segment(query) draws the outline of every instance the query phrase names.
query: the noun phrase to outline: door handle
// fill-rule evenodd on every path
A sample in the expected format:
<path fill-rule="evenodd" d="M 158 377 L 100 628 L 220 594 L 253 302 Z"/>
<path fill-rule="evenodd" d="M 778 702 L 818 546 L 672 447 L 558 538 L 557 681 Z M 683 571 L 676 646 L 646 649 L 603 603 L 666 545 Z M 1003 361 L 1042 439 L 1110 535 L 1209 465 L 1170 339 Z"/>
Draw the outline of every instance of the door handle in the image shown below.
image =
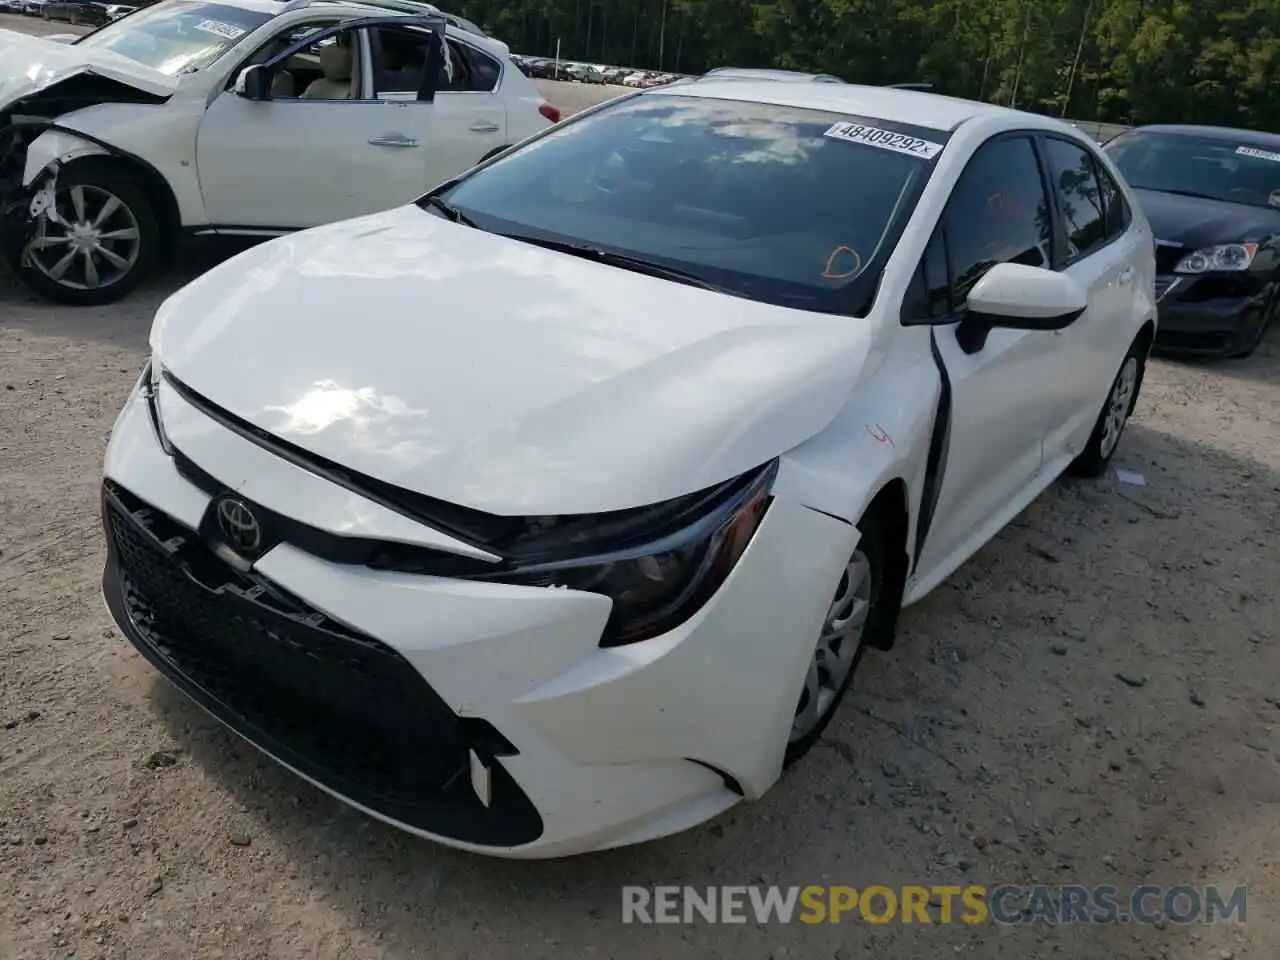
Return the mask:
<path fill-rule="evenodd" d="M 477 133 L 491 133 L 496 132 L 500 129 L 498 125 L 489 121 L 478 121 L 470 126 L 469 131 Z"/>
<path fill-rule="evenodd" d="M 1123 285 L 1130 283 L 1133 279 L 1135 272 L 1133 267 L 1127 267 L 1118 275 L 1118 282 Z"/>
<path fill-rule="evenodd" d="M 372 145 L 381 146 L 406 148 L 413 147 L 417 147 L 419 143 L 418 139 L 409 137 L 405 135 L 397 133 L 390 133 L 369 138 L 368 143 Z"/>

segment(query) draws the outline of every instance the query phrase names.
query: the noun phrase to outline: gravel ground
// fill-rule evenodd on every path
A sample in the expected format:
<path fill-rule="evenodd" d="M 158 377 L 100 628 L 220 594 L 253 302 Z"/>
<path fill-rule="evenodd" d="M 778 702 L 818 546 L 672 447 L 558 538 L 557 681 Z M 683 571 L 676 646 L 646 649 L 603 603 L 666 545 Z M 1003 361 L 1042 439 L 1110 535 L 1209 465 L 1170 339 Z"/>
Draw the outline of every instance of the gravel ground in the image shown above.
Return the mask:
<path fill-rule="evenodd" d="M 110 308 L 74 310 L 40 304 L 6 281 L 0 284 L 0 960 L 75 958 L 520 958 L 877 958 L 930 957 L 1185 960 L 1276 957 L 1280 722 L 1275 585 L 1280 577 L 1280 344 L 1275 336 L 1253 360 L 1211 367 L 1154 362 L 1117 465 L 1142 472 L 1147 486 L 1059 482 L 928 599 L 905 613 L 897 650 L 871 657 L 822 745 L 764 799 L 676 839 L 568 861 L 530 864 L 487 860 L 428 845 L 353 812 L 266 761 L 176 694 L 112 630 L 97 590 L 104 549 L 96 512 L 101 454 L 115 414 L 145 359 L 148 321 L 163 296 L 224 254 L 211 249 L 195 254 L 147 289 Z M 619 921 L 622 884 L 999 884 L 1249 884 L 1248 923 L 1197 927 L 888 925 L 626 927 Z M 599 91 L 547 86 L 549 98 L 567 108 Z"/>

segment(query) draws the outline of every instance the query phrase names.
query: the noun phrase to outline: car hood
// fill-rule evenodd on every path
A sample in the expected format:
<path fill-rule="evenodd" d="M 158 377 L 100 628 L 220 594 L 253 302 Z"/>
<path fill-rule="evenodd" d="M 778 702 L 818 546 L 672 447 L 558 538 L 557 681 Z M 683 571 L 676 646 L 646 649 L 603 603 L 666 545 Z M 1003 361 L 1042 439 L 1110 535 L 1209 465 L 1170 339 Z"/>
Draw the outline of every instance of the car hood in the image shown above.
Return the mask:
<path fill-rule="evenodd" d="M 157 314 L 151 337 L 155 357 L 174 377 L 217 406 L 303 449 L 367 476 L 446 501 L 499 515 L 551 515 L 604 512 L 655 503 L 719 483 L 781 454 L 824 429 L 845 402 L 869 350 L 870 322 L 775 307 L 622 270 L 455 224 L 412 206 L 283 237 L 225 262 L 172 296 Z"/>
<path fill-rule="evenodd" d="M 0 107 L 81 73 L 92 73 L 126 85 L 155 96 L 166 97 L 173 93 L 177 85 L 176 79 L 116 53 L 77 44 L 72 45 L 7 30 L 0 30 Z"/>
<path fill-rule="evenodd" d="M 1254 206 L 1141 189 L 1136 189 L 1136 195 L 1157 239 L 1196 248 L 1211 245 L 1260 239 L 1280 231 L 1280 210 L 1273 211 Z"/>

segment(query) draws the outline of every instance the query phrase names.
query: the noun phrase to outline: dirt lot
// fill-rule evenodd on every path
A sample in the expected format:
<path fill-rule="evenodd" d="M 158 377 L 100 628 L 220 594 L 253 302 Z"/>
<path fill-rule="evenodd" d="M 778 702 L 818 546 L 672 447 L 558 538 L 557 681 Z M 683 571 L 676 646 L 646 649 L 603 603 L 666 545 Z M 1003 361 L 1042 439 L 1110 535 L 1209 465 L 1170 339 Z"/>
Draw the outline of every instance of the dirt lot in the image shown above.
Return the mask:
<path fill-rule="evenodd" d="M 97 593 L 103 546 L 96 512 L 101 453 L 114 416 L 145 358 L 148 321 L 161 298 L 220 254 L 208 251 L 116 307 L 74 311 L 37 303 L 6 281 L 0 287 L 0 960 L 53 958 L 480 958 L 870 958 L 939 957 L 1133 960 L 1277 957 L 1280 773 L 1276 584 L 1280 576 L 1280 342 L 1275 338 L 1254 360 L 1215 367 L 1155 363 L 1117 461 L 1147 477 L 1142 489 L 1108 481 L 1058 484 L 937 592 L 905 615 L 898 650 L 871 658 L 822 746 L 763 800 L 673 840 L 570 861 L 526 864 L 479 859 L 420 842 L 352 812 L 262 759 L 177 695 L 112 630 Z M 891 925 L 624 927 L 619 920 L 622 884 L 988 883 L 1249 884 L 1248 921 L 1242 926 L 1095 927 Z"/>

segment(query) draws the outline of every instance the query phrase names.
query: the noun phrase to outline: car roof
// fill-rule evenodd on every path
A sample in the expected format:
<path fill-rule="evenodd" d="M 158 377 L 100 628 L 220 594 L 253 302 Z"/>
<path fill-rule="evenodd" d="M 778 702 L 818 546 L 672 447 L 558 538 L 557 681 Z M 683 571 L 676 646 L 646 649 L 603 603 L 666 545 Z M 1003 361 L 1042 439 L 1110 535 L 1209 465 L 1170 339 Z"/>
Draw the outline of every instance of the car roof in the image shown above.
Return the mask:
<path fill-rule="evenodd" d="M 422 0 L 212 0 L 219 3 L 264 12 L 284 13 L 300 9 L 312 9 L 323 11 L 327 8 L 345 8 L 365 15 L 435 15 L 445 20 L 450 27 L 498 45 L 506 52 L 506 45 L 485 33 L 479 26 L 467 19 Z"/>
<path fill-rule="evenodd" d="M 759 102 L 805 109 L 824 110 L 881 119 L 891 119 L 906 124 L 949 132 L 973 117 L 999 115 L 1027 120 L 1031 115 L 1004 107 L 915 90 L 825 82 L 805 83 L 735 78 L 719 80 L 713 74 L 645 92 L 642 96 L 665 96 L 676 95 Z"/>
<path fill-rule="evenodd" d="M 1280 147 L 1280 134 L 1253 130 L 1205 125 L 1155 124 L 1132 128 L 1133 131 L 1192 136 L 1235 143 L 1246 141 L 1253 143 L 1264 143 L 1273 147 Z"/>

